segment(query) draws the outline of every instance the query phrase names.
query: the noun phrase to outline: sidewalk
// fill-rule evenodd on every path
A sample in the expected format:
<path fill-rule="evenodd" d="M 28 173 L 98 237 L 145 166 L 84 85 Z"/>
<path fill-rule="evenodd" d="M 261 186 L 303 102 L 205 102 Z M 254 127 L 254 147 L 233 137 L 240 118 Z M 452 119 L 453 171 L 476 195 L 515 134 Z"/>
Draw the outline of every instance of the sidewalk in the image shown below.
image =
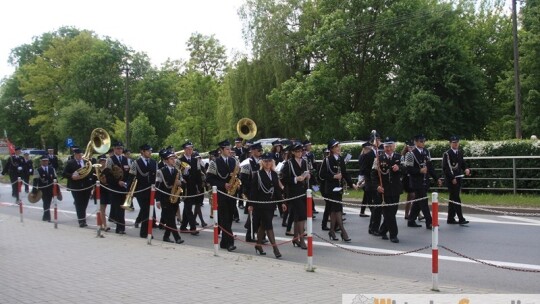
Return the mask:
<path fill-rule="evenodd" d="M 376 275 L 366 275 L 321 267 L 312 273 L 305 271 L 304 265 L 287 261 L 229 252 L 222 250 L 216 258 L 212 250 L 184 245 L 176 245 L 154 240 L 149 247 L 144 239 L 108 234 L 103 238 L 96 238 L 95 230 L 64 226 L 55 229 L 52 224 L 25 218 L 21 224 L 18 216 L 0 214 L 0 273 L 0 303 L 221 303 L 342 303 L 342 294 L 363 294 L 430 293 L 431 282 L 423 282 Z M 442 285 L 440 293 L 485 293 L 494 291 L 446 286 Z"/>

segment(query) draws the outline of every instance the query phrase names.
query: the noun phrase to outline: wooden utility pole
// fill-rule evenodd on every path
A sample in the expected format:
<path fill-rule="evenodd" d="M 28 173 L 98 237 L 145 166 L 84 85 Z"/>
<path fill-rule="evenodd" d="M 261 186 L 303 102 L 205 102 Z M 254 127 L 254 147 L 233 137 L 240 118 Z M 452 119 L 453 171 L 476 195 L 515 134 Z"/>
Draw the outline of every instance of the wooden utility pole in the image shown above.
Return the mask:
<path fill-rule="evenodd" d="M 512 8 L 513 30 L 513 41 L 514 63 L 514 71 L 515 89 L 514 87 L 515 95 L 515 133 L 517 139 L 522 139 L 522 129 L 521 125 L 522 121 L 522 115 L 521 92 L 520 80 L 519 69 L 519 53 L 518 46 L 517 21 L 517 17 L 516 0 L 512 0 Z"/>

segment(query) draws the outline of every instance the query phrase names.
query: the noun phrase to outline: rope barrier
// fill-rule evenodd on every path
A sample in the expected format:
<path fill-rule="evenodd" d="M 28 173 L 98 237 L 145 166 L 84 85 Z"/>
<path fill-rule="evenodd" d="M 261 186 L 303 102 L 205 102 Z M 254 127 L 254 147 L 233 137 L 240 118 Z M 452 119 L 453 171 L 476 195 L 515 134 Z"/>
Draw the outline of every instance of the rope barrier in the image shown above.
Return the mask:
<path fill-rule="evenodd" d="M 156 192 L 157 191 L 170 196 L 173 197 L 177 197 L 181 199 L 190 198 L 198 197 L 199 196 L 203 196 L 208 193 L 211 193 L 211 190 L 203 192 L 198 194 L 192 195 L 180 195 L 172 194 L 168 192 L 166 192 L 158 188 L 156 188 Z"/>
<path fill-rule="evenodd" d="M 419 252 L 431 248 L 431 244 L 426 246 L 421 248 L 403 252 L 388 254 L 384 253 L 371 253 L 365 252 L 358 250 L 347 248 L 335 243 L 328 239 L 322 237 L 316 233 L 312 233 L 314 235 L 322 241 L 331 245 L 337 248 L 342 249 L 349 252 L 370 256 L 378 256 L 382 257 L 397 256 L 405 255 L 407 254 Z"/>
<path fill-rule="evenodd" d="M 271 204 L 289 201 L 304 197 L 306 196 L 306 194 L 302 194 L 297 196 L 280 200 L 268 201 L 259 201 L 244 199 L 242 199 L 243 201 L 248 202 L 260 204 Z M 217 190 L 217 192 L 222 194 L 223 195 L 236 200 L 239 199 L 238 197 L 230 195 L 228 193 Z"/>
<path fill-rule="evenodd" d="M 479 263 L 484 265 L 491 266 L 496 268 L 509 270 L 521 272 L 540 273 L 540 270 L 527 269 L 504 266 L 494 264 L 470 257 L 453 250 L 445 246 L 440 245 L 439 247 L 440 247 L 460 257 Z"/>
<path fill-rule="evenodd" d="M 289 240 L 274 244 L 255 244 L 258 246 L 270 246 L 272 247 L 277 246 L 281 246 L 281 245 L 294 242 L 300 239 L 300 236 L 299 236 Z M 227 231 L 220 225 L 217 226 L 221 229 L 222 233 L 225 233 L 233 238 L 233 239 L 247 244 L 253 242 L 248 242 L 239 238 L 235 235 Z"/>
<path fill-rule="evenodd" d="M 357 203 L 353 203 L 335 200 L 318 195 L 313 195 L 319 198 L 328 201 L 341 204 L 343 205 L 359 207 L 385 207 L 399 205 L 403 205 L 408 203 L 412 203 L 423 200 L 427 199 L 427 196 L 422 198 L 419 198 L 407 201 L 402 201 L 395 203 L 390 204 L 386 203 L 382 204 L 362 204 L 362 203 L 363 202 Z"/>
<path fill-rule="evenodd" d="M 467 207 L 478 210 L 489 212 L 506 215 L 522 216 L 539 217 L 540 213 L 520 213 L 507 211 L 503 211 L 495 210 L 477 206 L 478 205 L 467 205 L 449 199 L 443 198 L 441 198 L 441 199 L 450 203 L 451 203 L 465 207 Z"/>

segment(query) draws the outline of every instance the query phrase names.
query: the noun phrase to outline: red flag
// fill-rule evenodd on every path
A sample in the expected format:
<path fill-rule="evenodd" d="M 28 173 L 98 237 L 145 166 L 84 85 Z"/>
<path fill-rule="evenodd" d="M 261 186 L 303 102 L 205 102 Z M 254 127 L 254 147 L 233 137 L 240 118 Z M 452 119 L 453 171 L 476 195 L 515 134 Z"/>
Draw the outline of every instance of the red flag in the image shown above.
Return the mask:
<path fill-rule="evenodd" d="M 6 140 L 8 147 L 10 155 L 14 155 L 15 153 L 15 147 L 10 141 L 7 137 Z"/>

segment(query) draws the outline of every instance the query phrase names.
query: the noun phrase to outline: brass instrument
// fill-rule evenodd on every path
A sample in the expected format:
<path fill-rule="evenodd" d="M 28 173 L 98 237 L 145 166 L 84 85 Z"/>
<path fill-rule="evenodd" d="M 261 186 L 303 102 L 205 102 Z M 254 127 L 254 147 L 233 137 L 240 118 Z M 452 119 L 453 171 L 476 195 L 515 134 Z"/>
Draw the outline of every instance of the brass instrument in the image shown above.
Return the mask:
<path fill-rule="evenodd" d="M 237 161 L 235 168 L 231 174 L 231 176 L 228 183 L 229 183 L 231 187 L 230 188 L 227 192 L 229 195 L 234 196 L 238 190 L 241 185 L 241 182 L 239 178 L 238 179 L 238 175 L 240 168 Z"/>
<path fill-rule="evenodd" d="M 257 133 L 257 127 L 254 121 L 248 118 L 241 118 L 237 123 L 236 127 L 238 135 L 245 140 L 247 140 L 251 139 L 255 137 Z"/>
<path fill-rule="evenodd" d="M 95 170 L 95 174 L 98 181 L 100 181 L 100 183 L 105 185 L 106 183 L 106 179 L 104 175 L 102 175 L 101 170 L 102 165 L 100 164 L 93 164 L 92 166 Z"/>
<path fill-rule="evenodd" d="M 124 203 L 121 207 L 123 209 L 129 211 L 134 211 L 134 208 L 130 207 L 132 206 L 132 203 L 134 192 L 136 188 L 137 183 L 137 179 L 135 178 L 132 183 L 128 192 Z"/>
<path fill-rule="evenodd" d="M 171 204 L 175 204 L 179 202 L 179 198 L 181 194 L 182 196 L 183 190 L 180 183 L 178 183 L 178 181 L 180 177 L 180 170 L 178 170 L 174 182 L 171 192 L 170 198 L 170 202 Z"/>
<path fill-rule="evenodd" d="M 99 154 L 104 154 L 108 152 L 110 148 L 111 144 L 111 140 L 109 135 L 105 129 L 99 128 L 95 128 L 92 132 L 84 154 L 82 158 L 87 161 L 84 167 L 80 168 L 76 171 L 81 178 L 85 178 L 89 174 L 91 173 L 93 167 L 90 161 L 90 159 L 94 151 Z"/>

